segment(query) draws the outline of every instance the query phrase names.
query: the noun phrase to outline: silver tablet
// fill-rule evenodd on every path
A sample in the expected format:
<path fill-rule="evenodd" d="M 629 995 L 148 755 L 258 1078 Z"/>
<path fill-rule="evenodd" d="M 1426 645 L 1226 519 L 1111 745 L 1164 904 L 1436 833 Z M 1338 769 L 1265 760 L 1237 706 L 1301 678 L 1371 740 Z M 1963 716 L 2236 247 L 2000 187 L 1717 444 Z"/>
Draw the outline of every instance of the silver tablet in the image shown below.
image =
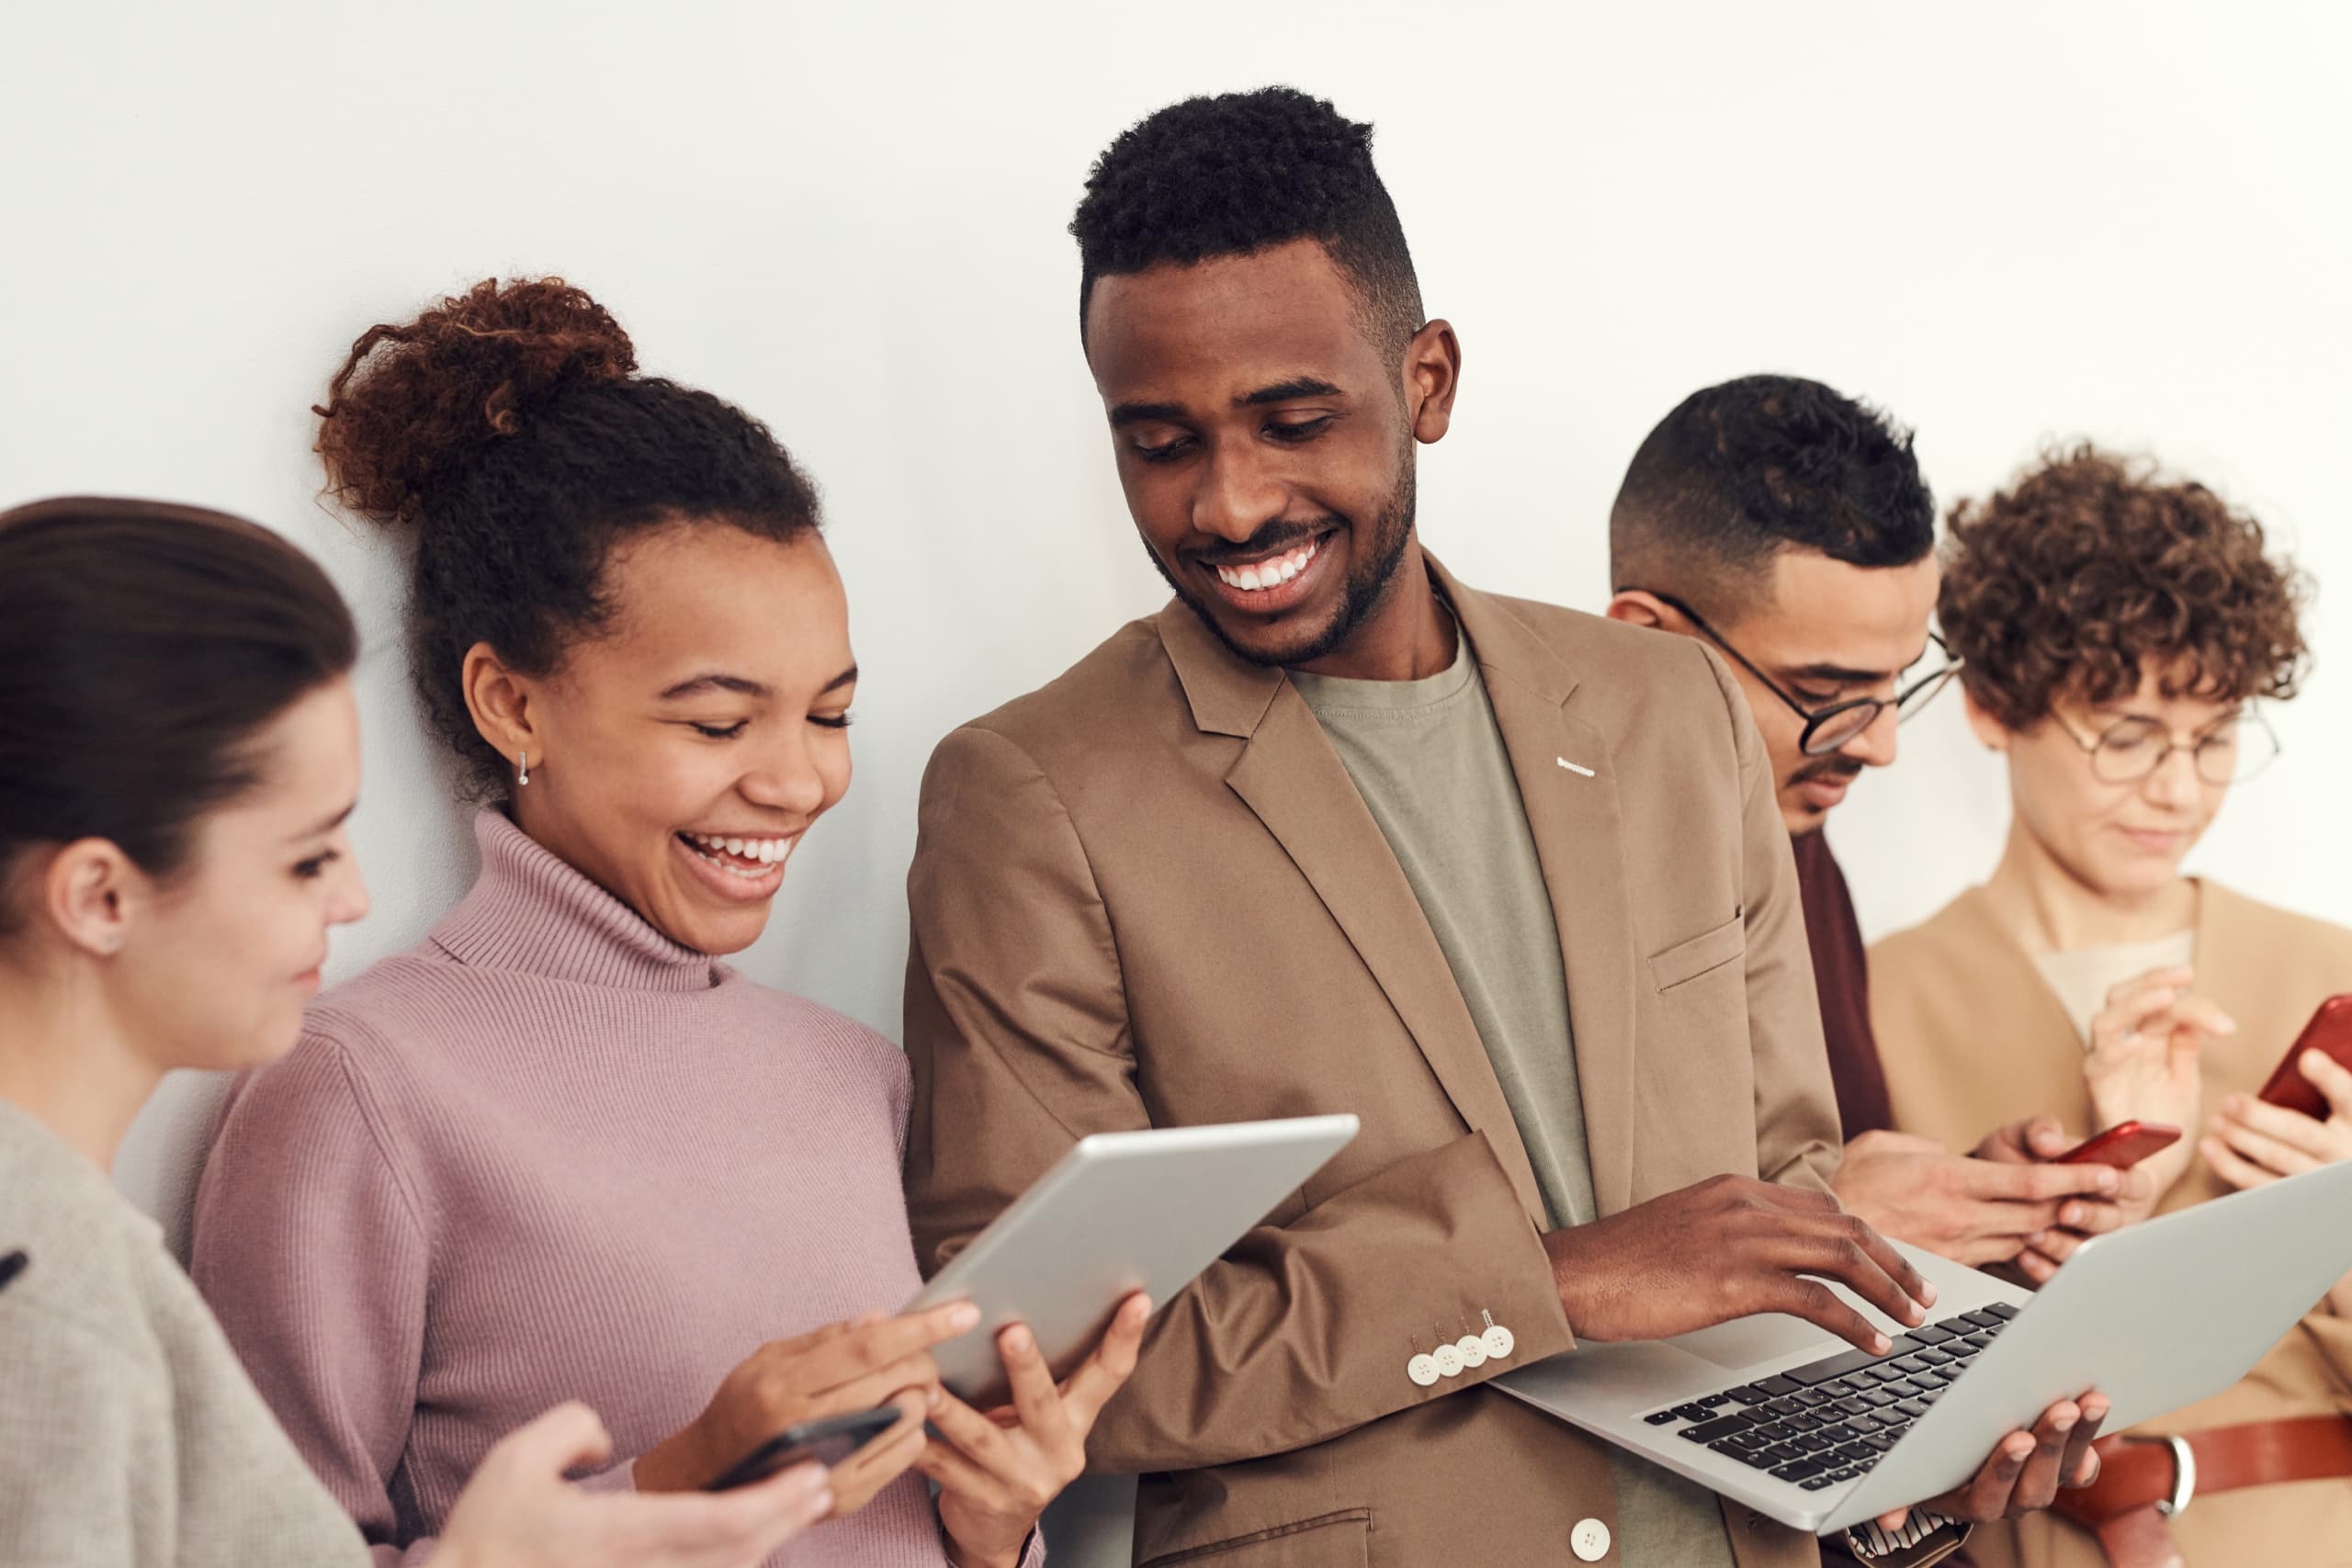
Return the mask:
<path fill-rule="evenodd" d="M 1095 1134 L 1083 1138 L 948 1264 L 903 1310 L 910 1312 L 957 1299 L 971 1299 L 983 1312 L 980 1326 L 933 1350 L 945 1386 L 981 1408 L 1004 1402 L 1007 1390 L 994 1336 L 1011 1323 L 1027 1324 L 1057 1377 L 1066 1375 L 1091 1350 L 1118 1303 L 1136 1290 L 1147 1292 L 1156 1312 L 1300 1186 L 1356 1134 L 1360 1122 L 1350 1113 Z"/>

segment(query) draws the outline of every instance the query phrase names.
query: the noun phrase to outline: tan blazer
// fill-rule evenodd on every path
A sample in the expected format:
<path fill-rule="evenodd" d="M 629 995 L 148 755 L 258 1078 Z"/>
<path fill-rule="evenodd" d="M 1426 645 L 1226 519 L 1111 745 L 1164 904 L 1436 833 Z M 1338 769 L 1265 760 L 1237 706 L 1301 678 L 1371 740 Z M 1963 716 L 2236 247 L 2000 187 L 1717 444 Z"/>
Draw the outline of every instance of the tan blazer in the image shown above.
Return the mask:
<path fill-rule="evenodd" d="M 1486 1376 L 1574 1348 L 1539 1239 L 1542 1207 L 1527 1156 L 1470 1015 L 1403 873 L 1310 710 L 1281 672 L 1240 661 L 1181 604 L 1125 627 L 1058 680 L 947 737 L 927 770 L 910 891 L 913 933 L 904 1024 L 917 1087 L 907 1174 L 920 1263 L 933 1272 L 1085 1133 L 1351 1111 L 1362 1134 L 1157 1317 L 1134 1381 L 1103 1414 L 1090 1450 L 1096 1470 L 1141 1472 L 1136 1560 L 1231 1568 L 1488 1568 L 1574 1562 L 1569 1536 L 1582 1521 L 1616 1525 L 1610 1467 L 1596 1442 L 1479 1384 Z M 1463 588 L 1431 565 L 1478 657 L 1555 902 L 1599 1208 L 1605 1214 L 1721 1172 L 1826 1186 L 1839 1144 L 1788 839 L 1745 699 L 1699 643 Z M 1517 1337 L 1512 1357 L 1422 1389 L 1407 1375 L 1410 1358 L 1482 1325 L 1487 1314 Z M 1813 1563 L 1813 1540 L 1734 1507 L 1727 1522 L 1743 1565 Z"/>
<path fill-rule="evenodd" d="M 2032 960 L 1997 921 L 1981 887 L 1967 892 L 1923 925 L 1884 939 L 1870 951 L 1871 1011 L 1898 1128 L 1966 1148 L 1993 1127 L 2039 1112 L 2058 1115 L 2079 1136 L 2097 1130 L 2082 1070 L 2084 1048 L 2072 1022 Z M 2208 1043 L 2201 1055 L 2203 1091 L 2196 1136 L 2228 1092 L 2256 1093 L 2321 998 L 2352 987 L 2352 931 L 2254 902 L 2208 880 L 2201 883 L 2195 945 L 2196 987 L 2239 1023 L 2237 1035 Z M 2244 1564 L 2352 1565 L 2352 1480 L 2324 1480 L 2199 1497 L 2171 1526 L 2194 1568 Z M 2352 1414 L 2352 1324 L 2321 1305 L 2239 1384 L 2209 1400 L 2139 1428 L 2153 1434 L 2335 1412 Z M 2090 1536 L 2052 1514 L 1978 1529 L 1969 1548 L 1982 1567 L 2097 1568 L 2106 1561 Z M 2163 1213 L 2233 1191 L 2198 1158 L 2160 1203 Z"/>

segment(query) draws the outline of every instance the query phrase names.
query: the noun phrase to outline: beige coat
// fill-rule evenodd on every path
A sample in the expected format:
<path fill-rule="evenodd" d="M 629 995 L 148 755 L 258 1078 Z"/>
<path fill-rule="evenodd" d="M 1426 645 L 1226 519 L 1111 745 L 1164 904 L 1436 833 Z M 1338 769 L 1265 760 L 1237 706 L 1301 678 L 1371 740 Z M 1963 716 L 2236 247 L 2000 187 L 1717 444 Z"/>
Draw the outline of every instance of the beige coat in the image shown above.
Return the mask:
<path fill-rule="evenodd" d="M 1899 1129 L 1968 1147 L 1993 1127 L 2036 1113 L 2055 1113 L 2078 1135 L 2094 1131 L 2079 1036 L 2030 957 L 1998 923 L 1981 887 L 1964 894 L 1926 923 L 1882 941 L 1869 954 L 1872 1017 Z M 2260 904 L 2203 881 L 2196 935 L 2196 987 L 2239 1023 L 2237 1035 L 2208 1043 L 2202 1056 L 2203 1095 L 2197 1134 L 2228 1092 L 2256 1093 L 2321 998 L 2352 987 L 2352 931 Z M 2352 1480 L 2324 1480 L 2200 1497 L 2172 1526 L 2192 1568 L 2352 1564 Z M 2333 1412 L 2352 1414 L 2352 1323 L 2321 1305 L 2238 1385 L 2139 1430 L 2173 1432 Z M 2106 1561 L 2089 1534 L 2050 1515 L 2007 1527 L 1979 1528 L 1970 1548 L 1983 1568 L 2096 1568 Z M 2162 1201 L 2165 1213 L 2233 1190 L 2198 1159 Z"/>
<path fill-rule="evenodd" d="M 1142 1472 L 1135 1557 L 1156 1568 L 1497 1568 L 1567 1563 L 1579 1522 L 1616 1523 L 1611 1468 L 1597 1442 L 1480 1384 L 1487 1376 L 1575 1348 L 1539 1239 L 1543 1204 L 1515 1123 L 1451 971 L 1400 867 L 1310 710 L 1281 672 L 1238 660 L 1181 605 L 1126 626 L 1055 682 L 949 736 L 926 773 L 913 872 L 906 1032 L 917 1084 L 907 1177 L 920 1262 L 933 1272 L 1085 1133 L 1346 1111 L 1362 1117 L 1361 1136 L 1157 1317 L 1134 1381 L 1103 1414 L 1090 1451 L 1097 1470 Z M 1788 839 L 1746 701 L 1701 644 L 1464 589 L 1439 575 L 1476 651 L 1516 773 L 1559 927 L 1597 1201 L 1604 1215 L 1724 1171 L 1822 1187 L 1838 1155 L 1838 1131 Z M 1517 1336 L 1514 1355 L 1423 1389 L 1407 1375 L 1410 1357 L 1480 1326 L 1487 1313 Z M 1726 1521 L 1744 1568 L 1813 1563 L 1814 1540 L 1731 1506 Z"/>

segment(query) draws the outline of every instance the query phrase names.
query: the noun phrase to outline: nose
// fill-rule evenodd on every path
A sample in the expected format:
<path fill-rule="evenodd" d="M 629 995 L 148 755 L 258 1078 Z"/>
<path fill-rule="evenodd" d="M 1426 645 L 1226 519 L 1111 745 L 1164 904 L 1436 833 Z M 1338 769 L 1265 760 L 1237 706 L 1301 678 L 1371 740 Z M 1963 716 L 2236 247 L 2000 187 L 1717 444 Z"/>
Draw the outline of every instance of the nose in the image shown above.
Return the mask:
<path fill-rule="evenodd" d="M 1223 441 L 1213 444 L 1207 460 L 1201 465 L 1199 484 L 1193 500 L 1191 522 L 1194 529 L 1239 545 L 1283 514 L 1288 500 L 1285 489 L 1267 469 L 1260 454 L 1248 442 Z"/>
<path fill-rule="evenodd" d="M 771 807 L 804 817 L 813 816 L 824 805 L 825 783 L 809 745 L 810 725 L 783 727 L 793 733 L 781 733 L 757 756 L 754 766 L 744 775 L 739 786 L 745 798 L 763 807 Z"/>
<path fill-rule="evenodd" d="M 332 892 L 326 914 L 330 925 L 355 924 L 369 912 L 371 901 L 356 857 L 347 847 L 338 864 L 345 873 L 338 880 Z"/>
<path fill-rule="evenodd" d="M 2196 772 L 2193 748 L 2176 746 L 2161 759 L 2143 783 L 2143 794 L 2152 803 L 2170 807 L 2180 807 L 2194 804 L 2201 790 L 2202 783 Z"/>
<path fill-rule="evenodd" d="M 1893 705 L 1882 708 L 1866 728 L 1839 750 L 1843 754 L 1868 766 L 1882 767 L 1891 764 L 1897 756 L 1898 713 Z"/>

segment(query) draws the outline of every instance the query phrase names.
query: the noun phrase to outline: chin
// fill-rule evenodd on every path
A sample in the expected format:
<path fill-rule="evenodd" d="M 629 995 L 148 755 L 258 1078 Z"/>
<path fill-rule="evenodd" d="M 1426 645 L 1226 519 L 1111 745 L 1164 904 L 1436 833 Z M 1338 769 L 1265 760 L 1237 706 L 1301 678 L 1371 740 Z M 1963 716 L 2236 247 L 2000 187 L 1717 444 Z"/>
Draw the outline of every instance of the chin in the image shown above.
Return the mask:
<path fill-rule="evenodd" d="M 754 944 L 763 933 L 773 905 L 761 905 L 757 909 L 692 915 L 676 926 L 665 928 L 665 933 L 682 945 L 716 957 L 725 957 L 742 951 Z"/>

